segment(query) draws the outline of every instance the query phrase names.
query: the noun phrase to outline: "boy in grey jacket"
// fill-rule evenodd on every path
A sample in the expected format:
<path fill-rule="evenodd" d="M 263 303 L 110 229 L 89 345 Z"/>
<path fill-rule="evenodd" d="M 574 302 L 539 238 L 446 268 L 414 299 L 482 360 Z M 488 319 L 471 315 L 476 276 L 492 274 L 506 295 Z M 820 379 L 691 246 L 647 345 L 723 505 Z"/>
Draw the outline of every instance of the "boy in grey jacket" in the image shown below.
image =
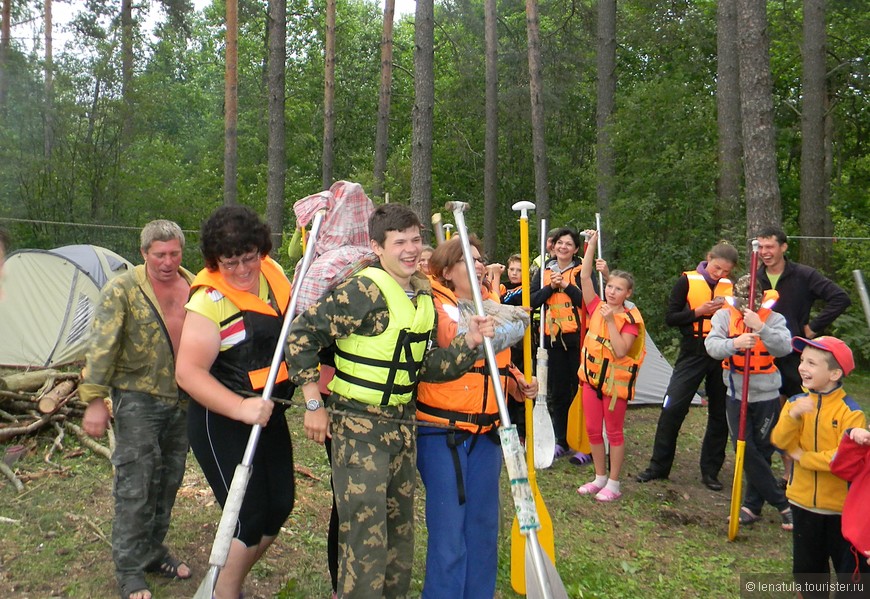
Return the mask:
<path fill-rule="evenodd" d="M 705 347 L 711 357 L 723 360 L 723 378 L 727 391 L 726 410 L 732 443 L 736 446 L 740 415 L 742 391 L 747 359 L 749 363 L 749 387 L 745 442 L 744 469 L 746 480 L 743 502 L 740 513 L 740 525 L 749 525 L 761 519 L 761 510 L 765 501 L 779 509 L 782 528 L 789 531 L 793 529 L 792 513 L 783 490 L 778 487 L 771 468 L 771 459 L 774 449 L 769 439 L 779 412 L 779 390 L 781 378 L 773 359 L 791 352 L 791 337 L 784 317 L 771 309 L 778 296 L 775 291 L 768 291 L 762 299 L 759 287 L 755 303 L 761 306 L 755 311 L 749 310 L 750 275 L 745 275 L 734 285 L 734 298 L 727 298 L 728 304 L 712 316 L 711 330 L 705 341 Z"/>

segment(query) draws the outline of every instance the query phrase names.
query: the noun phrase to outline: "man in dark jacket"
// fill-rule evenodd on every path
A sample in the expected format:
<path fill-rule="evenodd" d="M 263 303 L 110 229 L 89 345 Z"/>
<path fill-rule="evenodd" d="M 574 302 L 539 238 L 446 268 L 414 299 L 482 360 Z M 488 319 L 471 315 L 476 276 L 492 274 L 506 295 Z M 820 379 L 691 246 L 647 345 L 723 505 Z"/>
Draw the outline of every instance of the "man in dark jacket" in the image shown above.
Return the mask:
<path fill-rule="evenodd" d="M 786 234 L 777 227 L 766 227 L 756 236 L 759 243 L 759 256 L 764 264 L 759 268 L 757 281 L 762 290 L 775 289 L 780 294 L 775 309 L 784 316 L 792 337 L 799 336 L 812 339 L 819 335 L 841 314 L 850 306 L 851 300 L 844 290 L 812 267 L 788 260 L 784 255 L 788 247 Z M 776 359 L 776 364 L 782 375 L 782 386 L 779 393 L 787 398 L 802 392 L 797 368 L 800 362 L 800 353 L 792 352 L 786 356 Z M 811 309 L 817 300 L 822 300 L 825 304 L 822 310 L 814 317 L 810 318 Z"/>

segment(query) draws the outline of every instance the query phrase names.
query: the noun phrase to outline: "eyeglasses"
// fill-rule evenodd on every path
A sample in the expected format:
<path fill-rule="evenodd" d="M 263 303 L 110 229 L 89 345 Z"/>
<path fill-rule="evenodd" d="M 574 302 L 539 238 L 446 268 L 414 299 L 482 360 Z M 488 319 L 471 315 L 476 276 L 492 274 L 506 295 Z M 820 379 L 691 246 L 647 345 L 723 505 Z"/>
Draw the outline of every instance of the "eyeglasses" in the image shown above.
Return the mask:
<path fill-rule="evenodd" d="M 257 253 L 246 256 L 242 256 L 240 259 L 226 260 L 219 259 L 218 263 L 228 271 L 233 271 L 241 264 L 247 266 L 251 266 L 254 262 L 258 262 L 260 259 L 260 255 Z"/>

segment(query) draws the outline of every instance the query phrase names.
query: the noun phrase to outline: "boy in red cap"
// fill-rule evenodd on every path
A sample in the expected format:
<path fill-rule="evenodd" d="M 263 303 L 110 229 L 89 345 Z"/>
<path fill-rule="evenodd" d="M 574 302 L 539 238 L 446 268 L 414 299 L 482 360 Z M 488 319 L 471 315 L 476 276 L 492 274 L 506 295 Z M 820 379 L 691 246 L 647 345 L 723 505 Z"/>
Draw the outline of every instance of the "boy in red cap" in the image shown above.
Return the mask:
<path fill-rule="evenodd" d="M 867 427 L 865 416 L 858 405 L 843 389 L 842 379 L 854 369 L 853 353 L 844 342 L 834 337 L 824 336 L 810 340 L 798 336 L 793 339 L 792 346 L 801 356 L 799 372 L 805 392 L 791 397 L 784 406 L 772 435 L 772 442 L 791 456 L 794 461 L 786 492 L 794 515 L 793 556 L 793 572 L 797 583 L 813 583 L 818 593 L 805 586 L 801 593 L 804 599 L 829 596 L 828 589 L 819 586 L 820 582 L 828 580 L 831 561 L 841 583 L 848 583 L 855 568 L 855 559 L 849 542 L 844 539 L 841 530 L 841 516 L 847 492 L 847 483 L 831 473 L 831 463 L 844 432 L 850 429 Z M 850 595 L 838 591 L 837 597 Z"/>

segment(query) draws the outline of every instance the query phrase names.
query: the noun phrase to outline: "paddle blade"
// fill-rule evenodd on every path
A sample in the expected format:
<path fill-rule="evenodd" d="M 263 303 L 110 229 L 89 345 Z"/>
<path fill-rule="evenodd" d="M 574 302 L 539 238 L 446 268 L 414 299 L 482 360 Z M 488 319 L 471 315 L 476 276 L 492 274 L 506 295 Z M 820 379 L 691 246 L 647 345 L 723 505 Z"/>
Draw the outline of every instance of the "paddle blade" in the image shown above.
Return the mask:
<path fill-rule="evenodd" d="M 530 599 L 543 599 L 547 597 L 554 599 L 568 599 L 567 592 L 561 579 L 550 557 L 543 551 L 543 557 L 544 575 L 549 586 L 550 594 L 547 595 L 541 583 L 534 574 L 534 558 L 532 552 L 533 551 L 531 543 L 527 543 L 525 554 L 525 567 L 528 574 L 525 591 L 526 596 Z"/>
<path fill-rule="evenodd" d="M 526 594 L 526 568 L 531 566 L 526 563 L 527 549 L 526 551 L 527 537 L 520 532 L 519 523 L 515 516 L 511 532 L 511 583 L 513 590 L 519 594 Z M 540 526 L 537 532 L 537 538 L 544 553 L 548 556 L 551 563 L 555 563 L 555 554 L 554 533 L 552 519 L 536 484 L 533 484 L 532 491 Z M 529 570 L 529 576 L 533 576 L 533 571 Z"/>
<path fill-rule="evenodd" d="M 556 446 L 554 431 L 546 400 L 546 395 L 538 395 L 533 411 L 534 443 L 534 467 L 540 469 L 546 469 L 552 465 Z"/>
<path fill-rule="evenodd" d="M 218 566 L 211 566 L 208 571 L 192 599 L 212 599 L 220 569 Z"/>
<path fill-rule="evenodd" d="M 742 488 L 745 447 L 745 441 L 738 440 L 736 446 L 736 453 L 731 498 L 728 537 L 729 541 L 733 541 L 736 537 L 739 529 L 739 519 L 742 497 Z"/>
<path fill-rule="evenodd" d="M 582 406 L 582 385 L 578 390 L 569 408 L 566 435 L 566 439 L 569 446 L 573 451 L 591 454 L 591 447 L 586 430 L 584 414 Z"/>
<path fill-rule="evenodd" d="M 524 562 L 526 538 L 520 533 L 518 519 L 514 516 L 511 532 L 511 585 L 514 591 L 520 595 L 524 595 L 526 586 L 525 579 L 525 566 Z"/>

